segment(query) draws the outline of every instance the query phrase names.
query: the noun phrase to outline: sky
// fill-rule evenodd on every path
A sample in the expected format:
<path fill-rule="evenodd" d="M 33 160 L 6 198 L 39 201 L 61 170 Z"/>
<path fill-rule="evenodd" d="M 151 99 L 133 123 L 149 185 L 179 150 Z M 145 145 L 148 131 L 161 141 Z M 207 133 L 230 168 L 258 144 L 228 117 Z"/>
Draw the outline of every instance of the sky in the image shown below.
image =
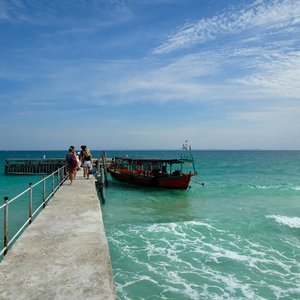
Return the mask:
<path fill-rule="evenodd" d="M 0 150 L 63 150 L 74 144 L 78 149 L 81 144 L 86 144 L 92 149 L 106 150 L 129 149 L 180 149 L 184 141 L 188 140 L 194 149 L 300 149 L 300 0 L 82 0 L 0 0 Z"/>

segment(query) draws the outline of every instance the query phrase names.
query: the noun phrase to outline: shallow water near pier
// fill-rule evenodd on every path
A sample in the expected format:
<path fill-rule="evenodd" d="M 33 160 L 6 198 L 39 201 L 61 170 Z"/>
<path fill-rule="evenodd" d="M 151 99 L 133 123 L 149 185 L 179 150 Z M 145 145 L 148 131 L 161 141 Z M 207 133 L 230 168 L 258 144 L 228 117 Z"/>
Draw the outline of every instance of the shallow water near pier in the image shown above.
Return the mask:
<path fill-rule="evenodd" d="M 300 151 L 194 151 L 198 176 L 192 179 L 191 188 L 186 190 L 164 190 L 131 186 L 109 179 L 109 185 L 106 191 L 106 204 L 101 207 L 109 245 L 114 277 L 119 299 L 300 299 Z M 1 198 L 15 195 L 28 187 L 28 182 L 37 182 L 41 176 L 3 176 L 3 171 L 0 177 Z M 107 156 L 122 155 L 161 158 L 177 158 L 181 151 L 108 151 Z M 4 158 L 13 157 L 64 157 L 65 151 L 28 151 L 6 152 L 2 151 L 0 155 L 2 166 Z M 100 156 L 100 151 L 94 151 L 94 157 Z"/>

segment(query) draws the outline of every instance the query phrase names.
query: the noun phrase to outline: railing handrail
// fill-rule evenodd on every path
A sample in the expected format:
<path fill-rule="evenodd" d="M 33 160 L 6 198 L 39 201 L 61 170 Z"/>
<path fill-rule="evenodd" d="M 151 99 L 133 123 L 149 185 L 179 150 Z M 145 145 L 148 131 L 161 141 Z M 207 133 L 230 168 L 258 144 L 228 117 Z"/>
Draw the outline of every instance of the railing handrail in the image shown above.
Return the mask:
<path fill-rule="evenodd" d="M 9 200 L 8 201 L 8 197 L 4 197 L 4 204 L 0 205 L 0 210 L 3 209 L 4 211 L 4 246 L 0 253 L 0 262 L 1 260 L 1 256 L 6 254 L 10 246 L 17 238 L 22 231 L 27 225 L 31 223 L 32 219 L 41 208 L 44 207 L 49 200 L 54 194 L 57 190 L 68 177 L 68 173 L 65 165 L 64 165 L 49 175 L 45 177 L 36 183 L 32 184 L 30 183 L 28 188 L 16 196 Z M 15 201 L 28 192 L 30 193 L 29 200 L 29 218 L 25 222 L 18 230 L 16 234 L 9 240 L 8 235 L 8 208 L 9 204 Z M 32 192 L 34 188 L 41 184 L 43 182 L 43 200 L 41 204 L 37 207 L 33 213 L 32 210 Z M 46 195 L 45 186 L 46 180 L 51 177 L 52 179 L 52 187 L 51 192 L 47 197 Z M 54 184 L 54 176 L 57 175 L 57 183 L 55 188 Z"/>

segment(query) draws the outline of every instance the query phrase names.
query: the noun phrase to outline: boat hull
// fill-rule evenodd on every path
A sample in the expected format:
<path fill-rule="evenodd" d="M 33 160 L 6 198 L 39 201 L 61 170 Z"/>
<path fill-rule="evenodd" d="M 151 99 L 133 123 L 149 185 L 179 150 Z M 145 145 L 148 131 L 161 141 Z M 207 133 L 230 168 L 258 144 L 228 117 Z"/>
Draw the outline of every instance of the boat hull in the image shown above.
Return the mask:
<path fill-rule="evenodd" d="M 109 172 L 113 178 L 119 181 L 127 183 L 151 187 L 155 187 L 173 189 L 187 189 L 189 186 L 190 179 L 194 174 L 191 173 L 187 174 L 181 174 L 177 176 L 170 175 L 164 176 L 151 176 L 139 175 L 126 173 L 122 173 L 113 170 L 109 170 Z"/>

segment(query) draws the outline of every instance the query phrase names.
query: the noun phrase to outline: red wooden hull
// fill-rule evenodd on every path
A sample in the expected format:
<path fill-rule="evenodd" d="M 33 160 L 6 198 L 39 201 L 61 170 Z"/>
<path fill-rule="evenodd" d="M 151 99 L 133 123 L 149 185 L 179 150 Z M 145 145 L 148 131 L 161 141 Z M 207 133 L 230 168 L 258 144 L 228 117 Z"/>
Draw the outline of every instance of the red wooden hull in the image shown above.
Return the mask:
<path fill-rule="evenodd" d="M 195 175 L 191 173 L 187 174 L 182 173 L 176 176 L 172 175 L 158 176 L 154 176 L 140 175 L 128 172 L 126 173 L 121 173 L 117 170 L 109 169 L 109 171 L 112 177 L 122 182 L 139 185 L 151 187 L 156 187 L 172 189 L 187 189 L 189 186 L 190 178 Z"/>

